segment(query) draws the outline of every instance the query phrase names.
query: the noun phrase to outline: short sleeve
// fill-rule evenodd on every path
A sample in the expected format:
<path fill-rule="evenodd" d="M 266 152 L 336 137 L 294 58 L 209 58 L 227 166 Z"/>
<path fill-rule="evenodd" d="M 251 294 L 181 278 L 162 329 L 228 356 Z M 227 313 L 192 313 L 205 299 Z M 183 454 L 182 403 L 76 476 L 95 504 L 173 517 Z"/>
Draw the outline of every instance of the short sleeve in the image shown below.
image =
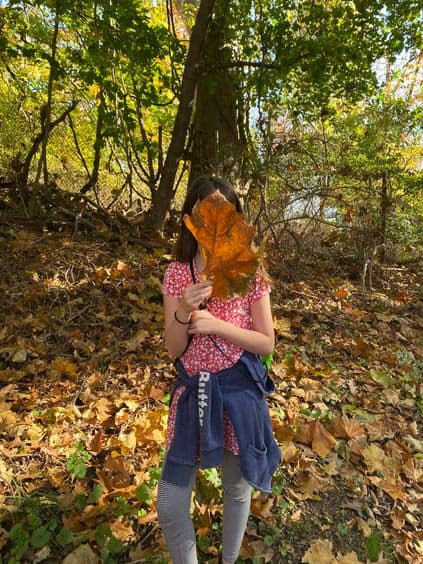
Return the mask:
<path fill-rule="evenodd" d="M 172 262 L 167 267 L 164 276 L 162 286 L 162 293 L 165 295 L 169 295 L 174 297 L 181 298 L 183 291 L 187 284 L 186 277 L 186 269 L 184 263 Z"/>
<path fill-rule="evenodd" d="M 269 284 L 263 280 L 263 278 L 257 273 L 255 280 L 255 286 L 252 291 L 248 295 L 248 300 L 250 304 L 252 304 L 271 292 L 271 288 Z"/>

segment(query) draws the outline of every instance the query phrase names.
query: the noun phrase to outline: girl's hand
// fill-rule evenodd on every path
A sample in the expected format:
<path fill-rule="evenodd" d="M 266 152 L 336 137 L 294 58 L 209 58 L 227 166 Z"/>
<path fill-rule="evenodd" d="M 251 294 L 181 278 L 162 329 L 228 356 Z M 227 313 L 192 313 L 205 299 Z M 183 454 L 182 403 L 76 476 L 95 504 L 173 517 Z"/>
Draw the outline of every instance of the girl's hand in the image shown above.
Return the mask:
<path fill-rule="evenodd" d="M 206 310 L 197 310 L 192 313 L 188 330 L 188 334 L 217 334 L 218 329 L 221 321 Z"/>
<path fill-rule="evenodd" d="M 212 292 L 212 282 L 208 280 L 207 281 L 190 285 L 186 287 L 183 293 L 180 306 L 184 311 L 188 314 L 198 309 L 201 303 L 208 298 L 209 298 Z"/>

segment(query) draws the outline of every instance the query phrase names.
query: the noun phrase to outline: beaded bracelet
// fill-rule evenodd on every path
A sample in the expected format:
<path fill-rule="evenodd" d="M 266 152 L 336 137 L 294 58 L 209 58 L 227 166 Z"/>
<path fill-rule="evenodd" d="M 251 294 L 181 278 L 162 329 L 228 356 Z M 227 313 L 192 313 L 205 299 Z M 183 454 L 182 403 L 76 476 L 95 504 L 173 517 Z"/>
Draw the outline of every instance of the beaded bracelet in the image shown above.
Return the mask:
<path fill-rule="evenodd" d="M 174 316 L 174 317 L 177 322 L 181 324 L 186 325 L 190 324 L 190 320 L 186 321 L 188 322 L 184 322 L 180 320 L 179 320 L 176 314 L 176 310 L 175 309 Z"/>

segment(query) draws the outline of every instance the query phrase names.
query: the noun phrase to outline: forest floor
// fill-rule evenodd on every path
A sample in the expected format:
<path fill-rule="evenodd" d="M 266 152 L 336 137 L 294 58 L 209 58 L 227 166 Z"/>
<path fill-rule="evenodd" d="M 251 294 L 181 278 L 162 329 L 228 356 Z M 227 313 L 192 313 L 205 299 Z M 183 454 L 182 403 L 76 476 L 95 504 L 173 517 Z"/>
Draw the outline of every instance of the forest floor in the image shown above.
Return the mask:
<path fill-rule="evenodd" d="M 170 562 L 160 534 L 154 502 L 163 454 L 169 397 L 174 371 L 162 339 L 163 318 L 160 281 L 170 259 L 168 248 L 147 251 L 140 246 L 95 241 L 86 235 L 50 232 L 33 224 L 14 225 L 0 220 L 0 563 L 30 562 L 103 563 Z M 417 270 L 385 270 L 372 292 L 340 275 L 325 274 L 325 266 L 272 253 L 270 271 L 276 279 L 271 294 L 277 341 L 271 373 L 277 390 L 268 400 L 276 436 L 285 457 L 274 478 L 272 496 L 254 492 L 251 515 L 238 562 L 261 563 L 351 564 L 361 562 L 423 562 L 422 503 L 423 462 L 421 381 L 423 364 L 422 297 Z M 222 502 L 219 474 L 216 470 L 200 471 L 193 505 L 201 562 L 215 562 L 220 543 Z"/>

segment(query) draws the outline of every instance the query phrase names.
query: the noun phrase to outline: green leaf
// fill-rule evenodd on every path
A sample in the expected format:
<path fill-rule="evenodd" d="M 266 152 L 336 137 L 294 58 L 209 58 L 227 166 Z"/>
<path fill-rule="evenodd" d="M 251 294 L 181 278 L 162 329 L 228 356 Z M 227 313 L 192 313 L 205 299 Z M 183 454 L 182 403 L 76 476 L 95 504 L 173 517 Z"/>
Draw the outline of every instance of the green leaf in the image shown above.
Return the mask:
<path fill-rule="evenodd" d="M 368 556 L 371 562 L 377 562 L 381 548 L 381 535 L 379 530 L 375 530 L 365 539 L 365 543 Z"/>
<path fill-rule="evenodd" d="M 16 544 L 24 544 L 29 542 L 29 535 L 27 531 L 20 525 L 22 524 L 15 524 L 11 529 L 9 533 L 9 536 L 12 541 Z"/>
<path fill-rule="evenodd" d="M 100 523 L 95 530 L 94 536 L 95 540 L 100 547 L 104 546 L 111 537 L 112 533 L 111 529 L 109 525 L 105 523 Z"/>
<path fill-rule="evenodd" d="M 101 484 L 95 484 L 91 492 L 88 497 L 88 498 L 87 502 L 92 504 L 97 503 L 101 496 L 103 492 L 103 488 L 102 488 Z"/>
<path fill-rule="evenodd" d="M 338 523 L 337 528 L 338 531 L 340 535 L 344 536 L 348 534 L 349 530 L 348 526 L 346 524 L 342 523 Z"/>
<path fill-rule="evenodd" d="M 66 546 L 66 545 L 71 543 L 73 539 L 73 534 L 71 530 L 66 528 L 67 527 L 63 527 L 59 532 L 56 538 L 57 542 L 62 546 Z"/>
<path fill-rule="evenodd" d="M 271 547 L 273 545 L 274 541 L 274 537 L 271 535 L 266 535 L 264 538 L 264 542 L 266 545 L 267 546 Z"/>
<path fill-rule="evenodd" d="M 270 355 L 261 355 L 260 358 L 262 363 L 267 370 L 270 370 L 272 365 L 273 359 L 273 353 L 268 354 Z"/>
<path fill-rule="evenodd" d="M 124 546 L 124 545 L 120 540 L 113 536 L 112 535 L 109 541 L 106 545 L 108 550 L 113 554 L 117 554 L 123 550 Z"/>
<path fill-rule="evenodd" d="M 74 507 L 77 511 L 81 511 L 82 510 L 87 506 L 88 502 L 87 496 L 83 493 L 78 493 L 80 494 L 77 494 L 73 502 Z"/>
<path fill-rule="evenodd" d="M 51 536 L 51 532 L 50 532 L 45 525 L 34 530 L 31 536 L 31 545 L 36 548 L 41 548 L 46 545 L 47 545 L 49 541 Z"/>
<path fill-rule="evenodd" d="M 141 485 L 137 487 L 136 494 L 136 496 L 137 500 L 148 505 L 151 505 L 152 501 L 152 493 L 150 487 L 146 484 L 141 484 Z"/>
<path fill-rule="evenodd" d="M 389 374 L 380 370 L 372 369 L 369 372 L 370 377 L 377 383 L 381 385 L 386 388 L 394 384 L 395 384 L 396 380 Z"/>

